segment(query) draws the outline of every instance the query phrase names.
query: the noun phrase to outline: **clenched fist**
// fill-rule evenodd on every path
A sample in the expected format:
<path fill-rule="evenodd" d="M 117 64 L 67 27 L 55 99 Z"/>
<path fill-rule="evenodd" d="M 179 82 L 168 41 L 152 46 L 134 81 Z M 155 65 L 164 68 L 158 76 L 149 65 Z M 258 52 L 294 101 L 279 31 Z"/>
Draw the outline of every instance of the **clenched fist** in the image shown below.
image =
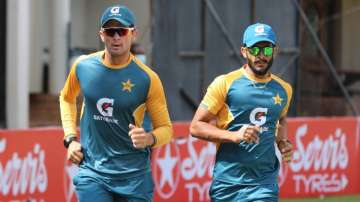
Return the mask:
<path fill-rule="evenodd" d="M 155 142 L 154 136 L 148 133 L 146 133 L 144 129 L 136 126 L 132 124 L 129 124 L 129 130 L 130 128 L 129 135 L 132 141 L 134 147 L 138 149 L 142 149 L 147 147 L 151 145 Z"/>
<path fill-rule="evenodd" d="M 237 134 L 235 138 L 234 142 L 239 143 L 242 141 L 244 141 L 248 143 L 254 143 L 258 144 L 259 142 L 259 138 L 260 126 L 256 125 L 244 125 L 236 132 Z"/>
<path fill-rule="evenodd" d="M 293 146 L 291 142 L 287 139 L 280 139 L 282 140 L 278 140 L 277 143 L 278 149 L 279 149 L 282 156 L 282 160 L 286 162 L 290 162 L 292 158 L 293 150 Z"/>

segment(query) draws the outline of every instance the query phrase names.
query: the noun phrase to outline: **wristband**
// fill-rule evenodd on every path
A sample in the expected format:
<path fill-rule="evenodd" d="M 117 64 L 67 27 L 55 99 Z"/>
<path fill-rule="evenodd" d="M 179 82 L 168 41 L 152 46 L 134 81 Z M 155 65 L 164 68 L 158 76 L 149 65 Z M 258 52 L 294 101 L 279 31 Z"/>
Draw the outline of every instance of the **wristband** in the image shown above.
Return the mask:
<path fill-rule="evenodd" d="M 66 136 L 63 142 L 65 148 L 68 148 L 69 146 L 72 141 L 77 141 L 77 136 L 72 135 L 68 135 L 67 138 Z"/>

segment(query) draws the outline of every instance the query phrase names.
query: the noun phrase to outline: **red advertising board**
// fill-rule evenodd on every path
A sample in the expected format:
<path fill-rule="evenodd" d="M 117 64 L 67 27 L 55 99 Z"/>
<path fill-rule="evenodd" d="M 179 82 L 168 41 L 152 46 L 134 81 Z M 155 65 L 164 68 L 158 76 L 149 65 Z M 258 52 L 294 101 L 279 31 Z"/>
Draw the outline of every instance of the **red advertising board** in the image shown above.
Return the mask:
<path fill-rule="evenodd" d="M 292 163 L 282 165 L 279 181 L 281 193 L 282 197 L 306 197 L 328 195 L 360 194 L 360 175 L 358 171 L 360 164 L 360 155 L 359 151 L 360 145 L 359 120 L 352 118 L 297 118 L 290 121 L 288 127 L 288 133 L 294 145 L 295 149 Z"/>
<path fill-rule="evenodd" d="M 294 158 L 291 164 L 282 164 L 279 180 L 281 198 L 294 198 L 327 195 L 360 194 L 360 174 L 356 171 L 360 164 L 359 150 L 360 144 L 360 121 L 355 118 L 297 118 L 289 120 L 288 129 L 288 134 L 294 145 Z M 76 198 L 71 178 L 77 173 L 77 167 L 67 162 L 65 150 L 62 144 L 63 131 L 59 128 L 52 128 L 17 131 L 0 131 L 0 202 L 21 202 L 25 201 L 38 202 L 75 202 Z M 216 149 L 214 144 L 190 137 L 188 129 L 189 123 L 175 123 L 174 128 L 176 136 L 171 143 L 154 150 L 152 156 L 152 166 L 155 185 L 154 196 L 154 201 L 158 202 L 165 201 L 209 201 L 208 190 L 210 185 Z"/>
<path fill-rule="evenodd" d="M 154 150 L 152 157 L 152 168 L 155 185 L 155 194 L 154 201 L 209 201 L 209 197 L 208 192 L 211 181 L 212 172 L 216 148 L 214 144 L 196 139 L 189 136 L 189 123 L 178 123 L 174 125 L 177 138 L 174 138 L 171 143 Z"/>
<path fill-rule="evenodd" d="M 59 129 L 34 129 L 23 131 L 0 131 L 0 202 L 63 202 L 76 201 L 74 190 L 72 183 L 72 176 L 76 174 L 77 167 L 66 162 L 65 150 L 62 144 L 63 132 Z"/>
<path fill-rule="evenodd" d="M 279 181 L 280 189 L 280 197 L 285 198 L 299 198 L 316 196 L 333 195 L 360 194 L 360 175 L 357 169 L 360 165 L 359 147 L 360 139 L 360 121 L 355 118 L 297 118 L 288 120 L 288 135 L 294 145 L 294 158 L 291 164 L 282 163 L 280 171 Z M 156 188 L 155 191 L 155 201 L 176 201 L 180 200 L 189 201 L 209 201 L 208 192 L 211 180 L 211 175 L 214 156 L 216 151 L 214 146 L 210 143 L 194 139 L 189 136 L 188 124 L 184 123 L 175 125 L 175 130 L 177 135 L 182 137 L 182 139 L 174 139 L 170 145 L 167 145 L 155 151 L 153 157 L 153 170 Z"/>

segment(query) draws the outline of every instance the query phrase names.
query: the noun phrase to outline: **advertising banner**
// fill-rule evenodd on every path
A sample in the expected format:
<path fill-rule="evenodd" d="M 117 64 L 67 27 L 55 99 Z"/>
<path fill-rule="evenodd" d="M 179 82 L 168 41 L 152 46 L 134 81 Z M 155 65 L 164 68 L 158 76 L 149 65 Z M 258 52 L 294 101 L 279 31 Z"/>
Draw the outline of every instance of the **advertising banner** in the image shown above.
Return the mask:
<path fill-rule="evenodd" d="M 280 197 L 285 198 L 321 197 L 327 195 L 335 195 L 360 194 L 360 175 L 357 169 L 360 165 L 359 147 L 360 139 L 360 121 L 355 118 L 297 118 L 288 120 L 288 135 L 294 146 L 294 153 L 293 160 L 290 164 L 282 163 L 279 175 Z M 171 146 L 167 145 L 155 151 L 153 158 L 153 171 L 156 185 L 155 196 L 156 201 L 174 201 L 181 199 L 188 201 L 209 201 L 208 191 L 211 181 L 211 175 L 213 163 L 210 159 L 215 159 L 216 147 L 211 143 L 192 138 L 189 134 L 188 128 L 188 124 L 184 123 L 179 125 L 175 128 L 176 134 L 183 138 L 173 140 Z M 196 171 L 191 169 L 196 167 Z"/>
<path fill-rule="evenodd" d="M 299 198 L 316 196 L 360 194 L 360 173 L 356 171 L 360 164 L 360 121 L 355 118 L 297 118 L 288 120 L 288 135 L 294 146 L 293 160 L 290 164 L 282 163 L 279 176 L 280 198 Z M 77 166 L 73 165 L 66 160 L 66 151 L 62 145 L 63 131 L 59 128 L 48 128 L 44 129 L 18 130 L 10 131 L 4 130 L 0 131 L 0 202 L 76 202 L 75 190 L 71 180 L 77 172 Z M 216 152 L 215 144 L 194 138 L 189 135 L 189 122 L 174 123 L 175 136 L 169 144 L 153 150 L 152 157 L 152 169 L 155 186 L 154 197 L 154 202 L 171 201 L 210 201 L 208 193 L 211 182 L 212 171 Z"/>
<path fill-rule="evenodd" d="M 210 186 L 213 166 L 216 149 L 215 145 L 212 143 L 199 140 L 189 136 L 189 123 L 179 123 L 173 126 L 177 136 L 171 143 L 154 150 L 152 157 L 152 168 L 155 185 L 155 196 L 154 201 L 209 201 L 208 191 Z"/>
<path fill-rule="evenodd" d="M 288 134 L 295 148 L 293 157 L 293 161 L 289 164 L 282 164 L 279 180 L 281 196 L 288 197 L 304 197 L 328 195 L 335 195 L 358 194 L 360 191 L 360 174 L 357 169 L 360 165 L 359 145 L 360 141 L 359 122 L 356 118 L 311 118 L 303 119 L 297 118 L 290 121 L 288 127 Z"/>
<path fill-rule="evenodd" d="M 0 202 L 65 202 L 76 201 L 74 190 L 71 179 L 76 173 L 77 167 L 71 164 L 66 161 L 66 151 L 62 145 L 63 133 L 61 129 L 34 129 L 23 131 L 0 131 Z"/>

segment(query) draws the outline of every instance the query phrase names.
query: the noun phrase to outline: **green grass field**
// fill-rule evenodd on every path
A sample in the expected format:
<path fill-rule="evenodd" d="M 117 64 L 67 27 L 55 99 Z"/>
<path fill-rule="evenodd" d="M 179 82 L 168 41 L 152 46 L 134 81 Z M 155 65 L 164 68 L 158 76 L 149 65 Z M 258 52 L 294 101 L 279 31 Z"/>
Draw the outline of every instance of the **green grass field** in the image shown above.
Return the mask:
<path fill-rule="evenodd" d="M 326 197 L 326 196 L 323 198 L 317 198 L 299 199 L 281 199 L 280 202 L 360 202 L 360 195 L 353 195 L 355 196 L 350 196 L 332 197 Z"/>

